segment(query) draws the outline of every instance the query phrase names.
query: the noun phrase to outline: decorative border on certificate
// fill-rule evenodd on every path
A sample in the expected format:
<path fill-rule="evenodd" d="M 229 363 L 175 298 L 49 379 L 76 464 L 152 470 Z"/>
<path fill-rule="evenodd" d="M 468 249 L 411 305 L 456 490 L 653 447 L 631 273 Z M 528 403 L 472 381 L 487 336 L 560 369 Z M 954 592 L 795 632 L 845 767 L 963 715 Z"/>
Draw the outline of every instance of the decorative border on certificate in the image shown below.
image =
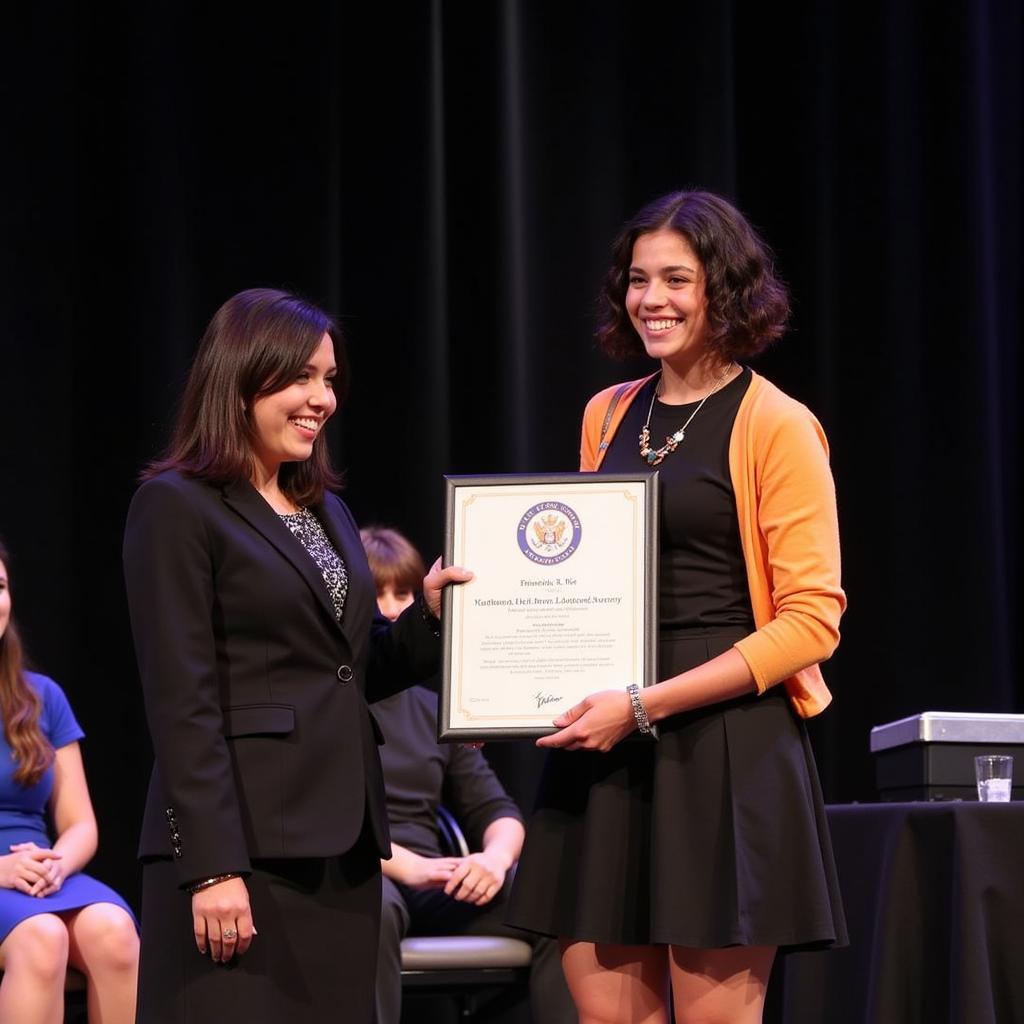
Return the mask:
<path fill-rule="evenodd" d="M 443 599 L 443 665 L 438 730 L 440 741 L 469 741 L 536 737 L 556 732 L 551 720 L 593 692 L 623 688 L 632 681 L 648 687 L 657 681 L 657 520 L 658 476 L 656 471 L 631 474 L 591 473 L 446 477 L 445 563 L 465 566 L 476 574 L 468 584 L 445 588 Z"/>

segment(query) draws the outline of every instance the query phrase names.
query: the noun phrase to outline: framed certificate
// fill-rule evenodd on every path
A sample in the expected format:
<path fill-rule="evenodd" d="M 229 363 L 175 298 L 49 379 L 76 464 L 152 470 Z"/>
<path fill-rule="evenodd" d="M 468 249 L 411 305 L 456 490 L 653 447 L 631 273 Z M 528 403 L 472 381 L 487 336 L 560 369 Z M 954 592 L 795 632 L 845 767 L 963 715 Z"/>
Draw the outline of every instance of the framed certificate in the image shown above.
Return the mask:
<path fill-rule="evenodd" d="M 551 720 L 594 691 L 623 688 L 632 681 L 644 686 L 657 682 L 657 472 L 631 474 L 595 474 L 447 476 L 445 562 L 471 569 L 476 576 L 467 584 L 445 588 L 443 600 L 443 665 L 438 727 L 441 741 L 467 741 L 539 737 L 556 731 Z"/>

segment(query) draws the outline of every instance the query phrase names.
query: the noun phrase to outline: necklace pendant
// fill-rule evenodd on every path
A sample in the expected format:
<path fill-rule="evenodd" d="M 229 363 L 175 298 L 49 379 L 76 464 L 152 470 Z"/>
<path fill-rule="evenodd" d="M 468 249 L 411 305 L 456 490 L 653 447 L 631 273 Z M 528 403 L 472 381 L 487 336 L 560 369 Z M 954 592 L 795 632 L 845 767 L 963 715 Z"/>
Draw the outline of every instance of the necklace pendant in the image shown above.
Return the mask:
<path fill-rule="evenodd" d="M 672 453 L 684 439 L 686 429 L 702 408 L 706 401 L 723 386 L 733 364 L 729 362 L 725 367 L 709 392 L 700 401 L 690 414 L 685 423 L 672 434 L 666 437 L 664 446 L 657 450 L 651 449 L 649 424 L 655 401 L 658 396 L 658 388 L 655 388 L 648 411 L 647 418 L 639 436 L 639 446 L 641 458 L 650 466 L 658 465 L 666 455 Z"/>

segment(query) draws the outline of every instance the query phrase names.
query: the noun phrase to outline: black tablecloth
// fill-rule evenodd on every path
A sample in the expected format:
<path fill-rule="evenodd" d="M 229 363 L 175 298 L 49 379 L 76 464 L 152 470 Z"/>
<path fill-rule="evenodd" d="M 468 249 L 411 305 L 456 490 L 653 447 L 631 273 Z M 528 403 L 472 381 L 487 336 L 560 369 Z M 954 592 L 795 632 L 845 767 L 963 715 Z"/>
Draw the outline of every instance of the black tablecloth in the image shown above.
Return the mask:
<path fill-rule="evenodd" d="M 951 1022 L 966 1024 L 1021 1024 L 1024 1020 L 1024 804 L 954 803 L 834 805 L 827 808 L 850 935 L 850 947 L 823 953 L 797 953 L 781 959 L 774 983 L 781 983 L 782 1020 L 787 1024 L 822 1022 L 830 1024 L 905 1024 Z"/>

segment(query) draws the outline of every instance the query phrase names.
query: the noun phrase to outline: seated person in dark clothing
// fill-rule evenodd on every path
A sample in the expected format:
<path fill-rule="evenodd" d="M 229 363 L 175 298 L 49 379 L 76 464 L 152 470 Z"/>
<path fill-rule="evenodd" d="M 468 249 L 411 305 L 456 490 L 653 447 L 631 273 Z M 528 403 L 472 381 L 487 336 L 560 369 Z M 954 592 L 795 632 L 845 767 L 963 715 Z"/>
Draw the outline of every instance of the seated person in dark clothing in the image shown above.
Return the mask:
<path fill-rule="evenodd" d="M 536 1024 L 561 1024 L 578 1019 L 561 972 L 556 942 L 503 924 L 511 871 L 518 858 L 524 836 L 522 816 L 479 750 L 462 745 L 437 743 L 437 699 L 434 693 L 416 686 L 372 706 L 387 743 L 380 747 L 392 840 L 392 859 L 383 861 L 382 917 L 377 982 L 377 1024 L 398 1024 L 401 1009 L 400 942 L 405 935 L 460 934 L 505 935 L 529 941 L 534 949 L 530 978 L 531 1007 Z M 424 565 L 416 549 L 397 532 L 375 526 L 360 532 L 376 582 L 380 612 L 394 619 L 413 601 Z M 473 851 L 468 857 L 443 856 L 436 815 L 439 803 L 449 808 L 460 824 Z"/>

